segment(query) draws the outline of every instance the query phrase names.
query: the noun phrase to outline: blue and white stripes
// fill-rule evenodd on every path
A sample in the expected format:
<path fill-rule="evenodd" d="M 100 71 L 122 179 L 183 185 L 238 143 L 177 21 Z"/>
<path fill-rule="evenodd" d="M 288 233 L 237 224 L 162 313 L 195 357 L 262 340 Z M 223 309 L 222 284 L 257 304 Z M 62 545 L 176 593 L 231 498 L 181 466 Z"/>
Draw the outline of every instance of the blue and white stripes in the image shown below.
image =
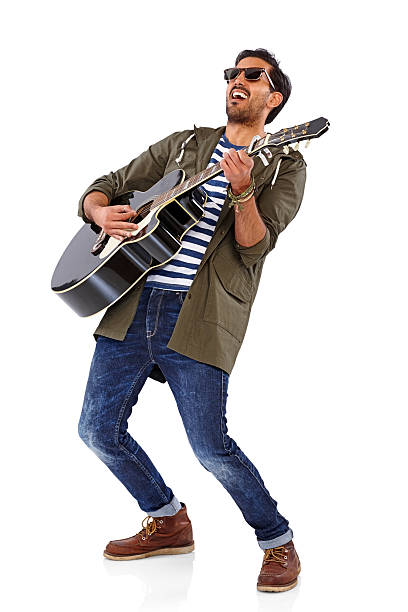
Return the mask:
<path fill-rule="evenodd" d="M 187 231 L 182 240 L 182 246 L 178 254 L 169 261 L 161 266 L 155 268 L 148 274 L 145 286 L 178 291 L 187 291 L 191 285 L 200 263 L 214 232 L 220 213 L 226 197 L 226 191 L 228 183 L 223 172 L 201 186 L 205 191 L 208 198 L 205 208 L 205 213 L 198 223 Z M 238 150 L 246 147 L 231 144 L 223 133 L 214 151 L 207 167 L 219 162 L 223 157 L 223 153 L 232 148 Z"/>

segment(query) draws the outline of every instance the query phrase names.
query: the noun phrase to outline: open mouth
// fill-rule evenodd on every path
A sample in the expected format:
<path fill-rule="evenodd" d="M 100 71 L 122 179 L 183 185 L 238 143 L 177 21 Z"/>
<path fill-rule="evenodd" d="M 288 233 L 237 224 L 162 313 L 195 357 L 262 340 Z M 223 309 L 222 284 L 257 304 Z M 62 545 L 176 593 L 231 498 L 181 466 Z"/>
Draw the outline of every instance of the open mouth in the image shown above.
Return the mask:
<path fill-rule="evenodd" d="M 245 100 L 249 97 L 247 93 L 242 90 L 238 89 L 236 89 L 232 92 L 231 97 L 231 99 L 235 101 L 240 101 Z"/>

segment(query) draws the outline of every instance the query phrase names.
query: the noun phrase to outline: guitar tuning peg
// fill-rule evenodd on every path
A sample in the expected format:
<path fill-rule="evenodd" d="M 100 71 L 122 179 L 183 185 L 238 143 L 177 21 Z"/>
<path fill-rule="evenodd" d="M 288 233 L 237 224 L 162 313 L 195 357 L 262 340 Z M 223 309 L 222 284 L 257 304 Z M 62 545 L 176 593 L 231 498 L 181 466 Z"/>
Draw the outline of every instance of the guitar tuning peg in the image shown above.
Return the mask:
<path fill-rule="evenodd" d="M 307 141 L 306 139 L 305 148 L 307 148 L 310 144 L 310 139 L 308 139 Z"/>
<path fill-rule="evenodd" d="M 289 152 L 289 146 L 287 145 L 286 144 L 283 148 L 283 152 L 286 154 L 290 153 Z"/>

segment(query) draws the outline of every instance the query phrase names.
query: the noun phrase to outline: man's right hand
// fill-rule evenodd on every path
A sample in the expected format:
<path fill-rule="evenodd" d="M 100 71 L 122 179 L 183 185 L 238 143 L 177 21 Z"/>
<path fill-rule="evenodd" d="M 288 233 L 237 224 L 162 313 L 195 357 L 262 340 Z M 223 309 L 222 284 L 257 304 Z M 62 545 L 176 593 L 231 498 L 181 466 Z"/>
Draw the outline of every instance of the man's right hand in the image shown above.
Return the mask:
<path fill-rule="evenodd" d="M 131 232 L 136 230 L 138 226 L 137 224 L 129 222 L 129 219 L 136 216 L 136 212 L 128 205 L 115 205 L 111 206 L 98 206 L 92 209 L 92 217 L 94 222 L 105 231 L 105 233 L 119 240 L 132 236 Z"/>
<path fill-rule="evenodd" d="M 134 223 L 130 223 L 129 219 L 136 216 L 136 212 L 128 205 L 116 205 L 108 206 L 109 202 L 108 198 L 104 193 L 97 191 L 92 191 L 85 197 L 83 205 L 84 212 L 88 220 L 92 221 L 97 225 L 103 229 L 105 233 L 119 240 L 132 236 L 131 231 L 135 231 L 139 226 Z"/>

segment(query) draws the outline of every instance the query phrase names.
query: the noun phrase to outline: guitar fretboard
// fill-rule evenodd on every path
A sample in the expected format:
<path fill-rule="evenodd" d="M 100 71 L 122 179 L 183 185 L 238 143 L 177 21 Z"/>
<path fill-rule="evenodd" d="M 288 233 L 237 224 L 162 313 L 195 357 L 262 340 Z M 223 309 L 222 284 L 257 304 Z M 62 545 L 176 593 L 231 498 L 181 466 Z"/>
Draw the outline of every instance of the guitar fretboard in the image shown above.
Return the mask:
<path fill-rule="evenodd" d="M 162 194 L 156 198 L 152 204 L 153 208 L 161 205 L 165 202 L 173 199 L 185 192 L 198 186 L 205 183 L 212 178 L 223 172 L 219 162 L 210 166 L 206 169 L 190 178 L 174 188 Z M 265 142 L 267 135 L 256 142 L 256 148 L 249 155 L 253 155 L 261 149 Z M 243 151 L 248 152 L 248 147 L 246 147 Z"/>

